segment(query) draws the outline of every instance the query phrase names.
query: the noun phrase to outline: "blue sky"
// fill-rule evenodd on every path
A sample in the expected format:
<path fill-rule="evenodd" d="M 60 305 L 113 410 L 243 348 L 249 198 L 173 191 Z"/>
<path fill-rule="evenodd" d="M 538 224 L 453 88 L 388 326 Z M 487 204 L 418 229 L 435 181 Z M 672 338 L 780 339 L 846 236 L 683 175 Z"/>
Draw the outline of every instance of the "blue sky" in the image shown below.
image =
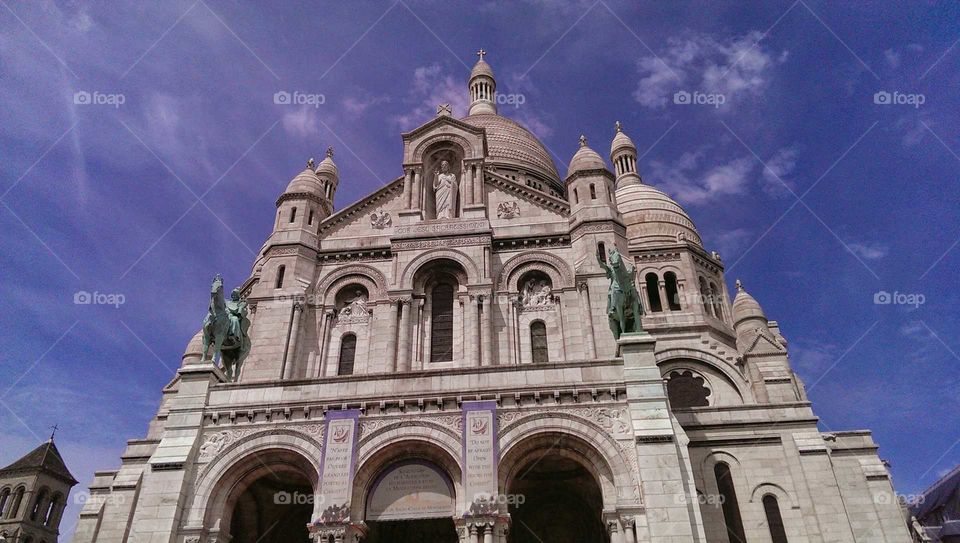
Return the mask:
<path fill-rule="evenodd" d="M 901 493 L 917 492 L 960 460 L 960 343 L 957 339 L 960 129 L 955 113 L 960 107 L 960 7 L 945 3 L 701 2 L 534 2 L 498 4 L 436 2 L 268 4 L 190 0 L 126 7 L 106 3 L 4 2 L 0 10 L 0 150 L 0 305 L 0 463 L 9 462 L 47 437 L 50 424 L 59 423 L 58 443 L 82 488 L 95 470 L 116 467 L 126 439 L 142 437 L 188 340 L 200 325 L 210 278 L 219 271 L 230 285 L 242 283 L 272 224 L 275 199 L 308 158 L 334 145 L 342 179 L 335 203 L 341 208 L 401 175 L 401 132 L 432 118 L 437 103 L 450 102 L 458 116 L 465 114 L 466 78 L 482 46 L 497 75 L 499 93 L 523 97 L 523 103 L 500 108 L 539 135 L 563 172 L 581 133 L 605 156 L 618 119 L 638 145 L 643 179 L 676 197 L 694 218 L 708 248 L 722 253 L 730 285 L 738 277 L 780 325 L 825 430 L 872 429 Z M 120 306 L 73 304 L 79 290 L 124 296 Z M 323 96 L 318 105 L 274 104 L 278 90 Z M 877 292 L 901 293 L 897 301 L 922 303 L 873 303 Z M 63 526 L 69 534 L 79 508 L 72 504 Z"/>

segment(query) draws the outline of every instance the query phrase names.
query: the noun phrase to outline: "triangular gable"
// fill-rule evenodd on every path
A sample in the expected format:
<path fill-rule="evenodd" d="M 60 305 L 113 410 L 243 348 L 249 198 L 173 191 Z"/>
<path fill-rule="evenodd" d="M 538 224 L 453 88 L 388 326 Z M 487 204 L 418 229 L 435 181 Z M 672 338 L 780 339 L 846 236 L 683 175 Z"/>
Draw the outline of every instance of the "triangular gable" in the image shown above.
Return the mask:
<path fill-rule="evenodd" d="M 533 189 L 497 173 L 490 171 L 484 171 L 484 178 L 486 186 L 505 193 L 529 203 L 560 217 L 568 217 L 570 213 L 570 207 L 567 201 Z M 492 202 L 488 213 L 491 219 L 497 218 L 497 206 Z"/>
<path fill-rule="evenodd" d="M 332 237 L 351 237 L 367 235 L 378 235 L 382 231 L 376 230 L 371 231 L 370 215 L 376 211 L 385 211 L 391 214 L 391 223 L 396 224 L 398 220 L 398 212 L 402 210 L 399 200 L 403 190 L 404 177 L 397 179 L 366 197 L 332 215 L 320 223 L 319 232 L 321 239 Z"/>

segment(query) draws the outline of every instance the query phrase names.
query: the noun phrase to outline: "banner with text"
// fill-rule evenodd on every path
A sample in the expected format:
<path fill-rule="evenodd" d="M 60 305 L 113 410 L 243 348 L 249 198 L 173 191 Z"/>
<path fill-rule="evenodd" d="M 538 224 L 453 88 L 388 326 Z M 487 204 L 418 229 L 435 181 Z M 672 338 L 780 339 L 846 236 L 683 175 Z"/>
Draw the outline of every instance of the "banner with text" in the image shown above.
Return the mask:
<path fill-rule="evenodd" d="M 464 516 L 483 515 L 489 514 L 498 491 L 497 470 L 498 449 L 497 444 L 496 412 L 497 406 L 495 401 L 466 401 L 462 403 L 463 421 L 463 441 L 462 445 L 463 485 L 465 496 L 464 502 L 467 509 L 463 512 Z"/>
<path fill-rule="evenodd" d="M 323 509 L 320 520 L 322 524 L 346 522 L 350 519 L 350 505 L 356 458 L 355 448 L 360 410 L 329 411 L 326 415 L 325 439 L 321 464 L 320 496 L 322 501 Z"/>

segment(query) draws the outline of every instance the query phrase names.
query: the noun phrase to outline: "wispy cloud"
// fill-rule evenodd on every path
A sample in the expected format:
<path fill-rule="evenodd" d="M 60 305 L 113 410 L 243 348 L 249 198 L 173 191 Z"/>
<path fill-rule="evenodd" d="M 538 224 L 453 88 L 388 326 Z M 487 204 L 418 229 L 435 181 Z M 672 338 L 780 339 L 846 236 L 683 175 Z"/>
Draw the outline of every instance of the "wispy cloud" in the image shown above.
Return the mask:
<path fill-rule="evenodd" d="M 414 71 L 411 89 L 406 101 L 412 104 L 413 108 L 408 108 L 408 112 L 392 116 L 394 123 L 402 130 L 408 130 L 423 123 L 436 115 L 437 105 L 446 103 L 452 106 L 454 116 L 459 117 L 465 115 L 469 106 L 468 94 L 463 77 L 457 77 L 445 72 L 441 66 L 437 64 L 418 67 Z"/>
<path fill-rule="evenodd" d="M 889 252 L 889 248 L 884 245 L 876 243 L 860 243 L 854 242 L 846 244 L 850 250 L 865 260 L 879 260 L 886 256 Z"/>

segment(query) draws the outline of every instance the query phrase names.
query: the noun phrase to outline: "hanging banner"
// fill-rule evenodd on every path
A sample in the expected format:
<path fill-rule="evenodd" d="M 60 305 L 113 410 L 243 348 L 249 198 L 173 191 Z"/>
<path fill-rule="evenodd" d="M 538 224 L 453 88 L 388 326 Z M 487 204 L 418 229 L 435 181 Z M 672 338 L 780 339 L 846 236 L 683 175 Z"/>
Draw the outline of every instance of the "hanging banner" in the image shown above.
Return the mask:
<path fill-rule="evenodd" d="M 350 519 L 350 505 L 356 458 L 356 441 L 360 410 L 329 411 L 326 415 L 325 440 L 321 465 L 320 496 L 323 505 L 320 523 L 324 524 L 346 522 Z"/>
<path fill-rule="evenodd" d="M 467 510 L 462 513 L 466 515 L 476 515 L 487 514 L 498 493 L 497 472 L 497 462 L 498 454 L 497 443 L 496 412 L 497 406 L 495 401 L 466 401 L 462 403 L 463 421 L 463 441 L 462 445 L 463 485 Z"/>

